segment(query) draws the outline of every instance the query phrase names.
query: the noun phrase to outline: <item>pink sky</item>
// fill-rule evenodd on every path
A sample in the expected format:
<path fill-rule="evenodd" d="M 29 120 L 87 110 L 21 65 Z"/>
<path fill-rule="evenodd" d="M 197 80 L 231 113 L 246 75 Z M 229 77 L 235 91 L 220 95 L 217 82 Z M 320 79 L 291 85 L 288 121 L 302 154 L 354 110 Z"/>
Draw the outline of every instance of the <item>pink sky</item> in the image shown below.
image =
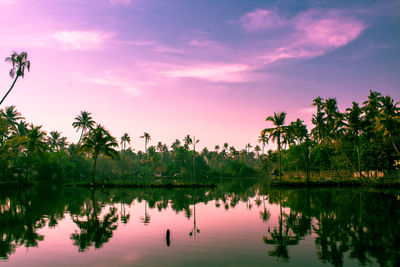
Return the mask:
<path fill-rule="evenodd" d="M 168 4 L 161 1 L 123 0 L 98 1 L 78 0 L 37 1 L 27 0 L 0 0 L 0 57 L 6 58 L 13 51 L 27 51 L 32 64 L 31 72 L 19 81 L 2 106 L 15 105 L 28 121 L 41 125 L 47 131 L 58 130 L 72 142 L 76 142 L 79 136 L 72 127 L 73 118 L 83 110 L 91 111 L 94 119 L 108 128 L 118 139 L 126 132 L 132 137 L 135 150 L 143 149 L 143 140 L 138 138 L 145 131 L 151 134 L 153 146 L 159 141 L 170 144 L 177 138 L 181 139 L 189 133 L 200 139 L 200 145 L 213 149 L 214 145 L 226 142 L 241 150 L 249 141 L 254 147 L 261 129 L 268 126 L 264 120 L 275 111 L 288 112 L 287 123 L 299 117 L 309 123 L 312 112 L 310 105 L 314 97 L 337 97 L 342 111 L 353 101 L 363 102 L 370 89 L 378 90 L 399 100 L 399 44 L 400 4 L 395 1 L 372 3 L 364 1 L 350 5 L 346 2 L 283 5 L 280 1 L 267 4 L 261 1 L 224 3 L 172 1 Z M 1 92 L 5 92 L 12 81 L 8 76 L 10 65 L 4 62 L 0 64 L 0 78 Z"/>

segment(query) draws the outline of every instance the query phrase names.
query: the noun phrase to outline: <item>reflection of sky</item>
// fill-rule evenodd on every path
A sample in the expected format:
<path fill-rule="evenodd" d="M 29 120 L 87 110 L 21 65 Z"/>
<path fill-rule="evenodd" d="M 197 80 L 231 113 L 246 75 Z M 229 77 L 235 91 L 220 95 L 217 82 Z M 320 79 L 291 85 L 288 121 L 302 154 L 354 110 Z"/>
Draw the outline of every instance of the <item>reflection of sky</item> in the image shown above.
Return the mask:
<path fill-rule="evenodd" d="M 254 146 L 260 129 L 266 126 L 264 119 L 275 111 L 287 111 L 289 121 L 299 117 L 309 122 L 311 101 L 315 96 L 337 97 L 342 111 L 354 101 L 363 102 L 370 89 L 378 90 L 399 100 L 400 38 L 400 5 L 398 1 L 301 1 L 297 2 L 277 1 L 177 1 L 111 0 L 107 1 L 71 0 L 0 0 L 0 57 L 6 58 L 13 50 L 27 50 L 32 63 L 32 70 L 17 85 L 4 104 L 15 105 L 29 121 L 43 125 L 46 130 L 58 130 L 75 142 L 79 137 L 71 127 L 72 119 L 82 110 L 92 111 L 95 120 L 102 123 L 117 137 L 127 131 L 133 138 L 133 147 L 143 149 L 143 142 L 138 138 L 145 130 L 151 134 L 153 144 L 160 140 L 170 145 L 175 138 L 182 138 L 187 134 L 195 134 L 200 140 L 199 146 L 213 146 L 225 142 L 240 148 L 250 141 Z M 11 81 L 8 76 L 9 65 L 3 62 L 0 66 L 0 83 L 3 93 Z"/>
<path fill-rule="evenodd" d="M 170 208 L 160 211 L 147 207 L 148 214 L 151 218 L 149 224 L 144 225 L 140 218 L 144 216 L 144 201 L 140 203 L 136 202 L 130 207 L 126 206 L 126 212 L 131 214 L 130 221 L 125 225 L 119 222 L 118 228 L 113 233 L 113 237 L 99 249 L 90 248 L 82 253 L 78 253 L 78 247 L 74 246 L 70 236 L 77 228 L 67 213 L 54 229 L 44 228 L 37 232 L 44 235 L 44 240 L 40 241 L 37 248 L 18 247 L 15 254 L 10 255 L 8 263 L 1 262 L 6 266 L 31 266 L 133 266 L 201 266 L 221 266 L 225 265 L 230 266 L 249 266 L 249 261 L 257 266 L 276 263 L 277 258 L 268 256 L 268 251 L 273 249 L 273 246 L 264 244 L 262 236 L 267 234 L 269 225 L 272 231 L 274 227 L 278 227 L 279 205 L 271 205 L 266 200 L 265 204 L 271 215 L 269 222 L 263 222 L 260 213 L 263 209 L 263 203 L 258 208 L 251 198 L 252 209 L 248 209 L 245 202 L 240 201 L 235 207 L 225 210 L 223 204 L 219 208 L 215 208 L 215 201 L 211 201 L 206 204 L 202 203 L 196 205 L 196 223 L 199 230 L 195 241 L 189 234 L 193 228 L 193 205 L 191 205 L 192 217 L 188 220 L 183 211 L 178 213 Z M 292 266 L 304 261 L 308 264 L 319 263 L 315 253 L 315 246 L 313 238 L 308 237 L 297 246 L 289 246 Z M 167 247 L 165 241 L 166 229 L 171 230 L 171 246 Z M 119 204 L 113 206 L 118 208 L 121 214 L 121 208 Z M 289 207 L 282 210 L 289 214 Z M 103 211 L 102 216 L 108 210 L 107 206 Z"/>

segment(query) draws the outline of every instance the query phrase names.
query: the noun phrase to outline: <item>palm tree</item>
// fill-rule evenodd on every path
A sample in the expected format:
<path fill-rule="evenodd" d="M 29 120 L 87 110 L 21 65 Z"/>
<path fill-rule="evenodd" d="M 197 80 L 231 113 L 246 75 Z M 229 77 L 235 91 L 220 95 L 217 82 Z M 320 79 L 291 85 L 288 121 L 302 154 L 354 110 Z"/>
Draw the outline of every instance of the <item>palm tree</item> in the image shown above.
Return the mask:
<path fill-rule="evenodd" d="M 181 141 L 177 139 L 172 143 L 171 148 L 174 150 L 178 149 L 180 147 Z"/>
<path fill-rule="evenodd" d="M 79 116 L 75 117 L 75 122 L 72 123 L 72 126 L 77 129 L 76 131 L 78 132 L 81 128 L 82 130 L 81 135 L 79 141 L 78 140 L 78 145 L 80 145 L 80 143 L 84 134 L 86 133 L 88 129 L 90 129 L 95 125 L 95 121 L 92 119 L 91 114 L 90 112 L 85 111 L 81 111 L 81 113 Z"/>
<path fill-rule="evenodd" d="M 52 131 L 51 130 L 50 135 L 48 138 L 48 144 L 53 151 L 61 148 L 62 142 L 61 133 L 57 131 Z"/>
<path fill-rule="evenodd" d="M 245 147 L 246 149 L 246 154 L 248 154 L 249 153 L 252 146 L 249 142 L 248 145 L 247 143 Z"/>
<path fill-rule="evenodd" d="M 184 146 L 187 150 L 189 147 L 189 145 L 193 144 L 193 141 L 191 137 L 189 136 L 191 135 L 187 135 L 183 140 L 184 142 Z"/>
<path fill-rule="evenodd" d="M 275 127 L 271 128 L 267 128 L 261 131 L 261 136 L 266 134 L 264 133 L 269 133 L 270 137 L 275 141 L 277 141 L 278 148 L 279 164 L 279 178 L 281 181 L 281 138 L 285 130 L 286 126 L 284 126 L 286 116 L 286 112 L 282 112 L 278 113 L 278 114 L 274 112 L 274 115 L 272 116 L 267 117 L 266 119 L 267 123 L 268 121 L 272 122 Z"/>
<path fill-rule="evenodd" d="M 254 151 L 256 152 L 258 159 L 259 157 L 259 156 L 261 149 L 259 145 L 257 145 L 254 147 Z"/>
<path fill-rule="evenodd" d="M 264 149 L 266 144 L 268 144 L 269 140 L 269 139 L 268 135 L 264 132 L 264 134 L 259 136 L 258 138 L 258 142 L 261 143 L 262 143 L 262 154 L 264 154 Z"/>
<path fill-rule="evenodd" d="M 47 132 L 42 131 L 41 128 L 43 126 L 33 126 L 31 123 L 30 127 L 27 132 L 27 149 L 29 153 L 40 153 L 46 150 L 47 149 L 47 145 L 45 141 L 46 133 Z"/>
<path fill-rule="evenodd" d="M 125 134 L 121 137 L 121 149 L 124 150 L 126 149 L 126 143 L 130 144 L 131 139 L 127 133 L 123 133 Z"/>
<path fill-rule="evenodd" d="M 15 130 L 17 130 L 16 125 L 17 125 L 19 120 L 23 120 L 25 118 L 21 116 L 21 113 L 16 110 L 14 105 L 13 105 L 9 107 L 6 107 L 4 111 L 2 110 L 1 112 L 3 116 L 7 121 L 11 127 Z"/>
<path fill-rule="evenodd" d="M 220 146 L 219 145 L 215 145 L 215 147 L 214 148 L 217 153 L 219 152 Z"/>
<path fill-rule="evenodd" d="M 363 122 L 362 113 L 362 111 L 358 104 L 359 103 L 353 102 L 352 104 L 352 108 L 350 108 L 346 109 L 347 113 L 346 115 L 347 121 L 347 127 L 348 133 L 353 140 L 354 138 L 354 140 L 356 144 L 357 154 L 358 169 L 360 180 L 361 178 L 361 164 L 360 160 L 359 139 L 359 135 L 361 134 Z"/>
<path fill-rule="evenodd" d="M 0 102 L 0 106 L 13 88 L 18 78 L 20 77 L 24 78 L 24 75 L 25 69 L 30 70 L 30 61 L 26 59 L 28 58 L 27 52 L 21 52 L 19 55 L 17 52 L 13 52 L 11 56 L 6 58 L 5 61 L 7 62 L 11 62 L 12 66 L 11 70 L 10 70 L 9 74 L 11 78 L 15 78 L 10 88 L 4 96 Z"/>
<path fill-rule="evenodd" d="M 147 133 L 145 131 L 143 136 L 140 136 L 140 138 L 144 138 L 145 144 L 145 153 L 147 153 L 147 145 L 150 140 L 151 140 L 151 136 Z"/>
<path fill-rule="evenodd" d="M 389 95 L 381 99 L 382 106 L 380 110 L 380 114 L 376 120 L 376 131 L 382 133 L 383 137 L 388 139 L 392 144 L 397 154 L 400 155 L 399 149 L 397 147 L 393 136 L 397 136 L 400 128 L 400 115 L 399 111 L 400 109 L 396 106 L 400 103 L 394 103 L 393 99 Z"/>
<path fill-rule="evenodd" d="M 118 152 L 113 148 L 119 146 L 116 140 L 104 127 L 97 123 L 97 127 L 91 129 L 88 133 L 83 139 L 83 144 L 80 150 L 90 154 L 94 160 L 92 175 L 92 185 L 95 181 L 95 170 L 98 156 L 102 153 L 105 157 L 114 158 L 118 156 Z"/>

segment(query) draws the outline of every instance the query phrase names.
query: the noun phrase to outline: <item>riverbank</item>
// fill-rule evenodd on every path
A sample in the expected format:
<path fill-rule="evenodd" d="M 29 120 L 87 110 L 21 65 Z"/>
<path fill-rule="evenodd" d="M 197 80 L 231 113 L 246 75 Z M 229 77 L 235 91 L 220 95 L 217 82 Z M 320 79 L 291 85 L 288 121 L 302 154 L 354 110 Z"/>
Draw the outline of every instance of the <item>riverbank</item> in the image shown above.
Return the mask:
<path fill-rule="evenodd" d="M 211 183 L 174 183 L 170 182 L 164 183 L 135 183 L 115 182 L 108 182 L 104 183 L 69 183 L 64 186 L 70 187 L 74 187 L 97 188 L 215 188 L 217 184 Z"/>
<path fill-rule="evenodd" d="M 400 180 L 386 181 L 368 181 L 346 180 L 331 180 L 309 181 L 309 182 L 302 180 L 293 181 L 281 180 L 283 181 L 276 180 L 268 181 L 268 185 L 272 187 L 365 187 L 388 188 L 400 188 Z"/>

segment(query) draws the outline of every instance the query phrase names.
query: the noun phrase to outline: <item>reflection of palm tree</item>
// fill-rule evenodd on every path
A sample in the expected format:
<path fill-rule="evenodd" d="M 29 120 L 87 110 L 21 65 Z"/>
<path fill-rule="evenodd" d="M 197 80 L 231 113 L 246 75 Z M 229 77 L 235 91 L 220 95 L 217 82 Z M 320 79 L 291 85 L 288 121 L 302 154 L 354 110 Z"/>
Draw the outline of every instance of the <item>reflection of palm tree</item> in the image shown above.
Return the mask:
<path fill-rule="evenodd" d="M 74 245 L 79 246 L 79 251 L 82 252 L 86 250 L 90 246 L 94 245 L 95 248 L 99 248 L 111 238 L 113 234 L 113 231 L 117 229 L 118 223 L 117 224 L 118 218 L 117 209 L 113 207 L 104 215 L 102 219 L 99 218 L 97 210 L 98 208 L 95 200 L 94 199 L 94 192 L 92 189 L 92 201 L 93 207 L 87 210 L 86 216 L 86 220 L 81 220 L 76 214 L 73 218 L 73 222 L 80 228 L 80 232 L 75 231 L 71 236 L 71 239 L 74 240 Z"/>
<path fill-rule="evenodd" d="M 130 214 L 129 211 L 127 215 L 126 213 L 125 204 L 121 203 L 121 207 L 120 216 L 122 223 L 127 224 L 130 218 Z"/>
<path fill-rule="evenodd" d="M 140 217 L 142 218 L 140 219 L 144 224 L 145 225 L 149 224 L 150 222 L 150 217 L 147 212 L 147 202 L 145 199 L 145 208 L 144 217 Z"/>
<path fill-rule="evenodd" d="M 265 200 L 266 200 L 264 196 L 263 199 L 263 211 L 260 211 L 260 216 L 263 221 L 263 222 L 267 222 L 269 219 L 271 215 L 269 210 L 267 210 L 265 204 Z"/>
<path fill-rule="evenodd" d="M 282 257 L 286 261 L 290 258 L 288 253 L 287 246 L 292 245 L 297 245 L 299 242 L 299 236 L 291 236 L 289 232 L 290 228 L 286 226 L 284 231 L 283 222 L 282 200 L 280 198 L 280 208 L 279 225 L 279 229 L 274 228 L 272 232 L 268 229 L 269 236 L 263 236 L 264 243 L 272 245 L 275 245 L 275 250 L 269 251 L 269 255 L 278 257 L 278 259 Z"/>
<path fill-rule="evenodd" d="M 196 239 L 196 237 L 199 232 L 200 234 L 200 228 L 199 230 L 196 224 L 196 204 L 194 204 L 194 213 L 193 215 L 194 219 L 193 224 L 193 228 L 189 234 L 189 236 L 193 237 L 194 239 L 195 241 Z"/>
<path fill-rule="evenodd" d="M 15 78 L 10 88 L 4 96 L 0 102 L 0 106 L 13 88 L 18 78 L 20 77 L 24 78 L 25 67 L 29 72 L 30 68 L 30 61 L 26 59 L 28 58 L 27 52 L 22 52 L 19 54 L 15 52 L 13 52 L 13 54 L 5 59 L 6 62 L 11 62 L 12 64 L 12 68 L 9 73 L 9 74 L 11 78 Z"/>

